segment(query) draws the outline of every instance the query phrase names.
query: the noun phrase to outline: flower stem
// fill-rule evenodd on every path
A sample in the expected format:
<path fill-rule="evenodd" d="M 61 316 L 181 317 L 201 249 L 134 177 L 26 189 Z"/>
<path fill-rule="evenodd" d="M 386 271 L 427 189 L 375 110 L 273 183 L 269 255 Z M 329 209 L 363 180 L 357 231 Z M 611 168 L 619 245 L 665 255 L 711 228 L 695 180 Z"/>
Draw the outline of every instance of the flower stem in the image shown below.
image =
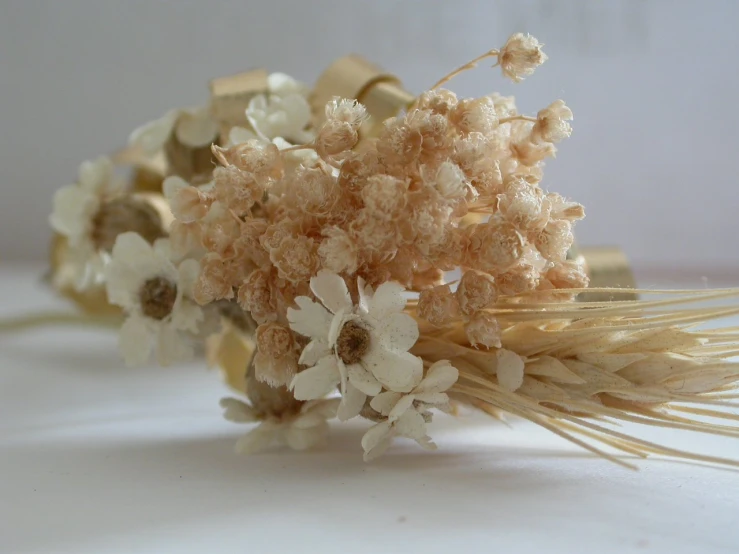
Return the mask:
<path fill-rule="evenodd" d="M 13 317 L 4 320 L 0 320 L 0 332 L 17 332 L 49 325 L 64 325 L 95 326 L 114 327 L 118 325 L 119 318 L 107 316 L 95 316 L 82 313 L 54 312 L 41 312 Z"/>
<path fill-rule="evenodd" d="M 465 64 L 459 67 L 436 82 L 429 90 L 435 90 L 448 82 L 458 75 L 476 67 L 479 62 L 490 57 L 496 57 L 499 55 L 499 51 L 494 49 L 487 52 Z"/>

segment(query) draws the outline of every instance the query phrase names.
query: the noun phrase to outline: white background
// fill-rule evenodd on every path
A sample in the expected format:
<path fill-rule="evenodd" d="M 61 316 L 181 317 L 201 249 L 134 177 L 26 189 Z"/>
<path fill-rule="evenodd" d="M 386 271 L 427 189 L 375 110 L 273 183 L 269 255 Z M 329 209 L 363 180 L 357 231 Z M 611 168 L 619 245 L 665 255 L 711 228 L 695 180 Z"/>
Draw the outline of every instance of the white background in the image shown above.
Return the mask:
<path fill-rule="evenodd" d="M 560 96 L 575 110 L 575 133 L 547 168 L 545 185 L 585 204 L 589 217 L 577 230 L 581 244 L 619 243 L 642 273 L 656 270 L 739 279 L 737 163 L 739 76 L 737 69 L 739 1 L 626 0 L 607 2 L 580 0 L 333 1 L 163 0 L 1 0 L 0 9 L 0 259 L 40 259 L 45 255 L 48 233 L 45 222 L 54 189 L 75 179 L 78 162 L 122 146 L 131 129 L 175 106 L 205 103 L 208 79 L 260 66 L 287 72 L 310 83 L 335 58 L 351 51 L 361 53 L 402 77 L 409 89 L 418 92 L 454 67 L 488 49 L 501 45 L 513 31 L 528 31 L 544 42 L 551 60 L 521 86 L 503 81 L 496 71 L 482 68 L 452 83 L 457 92 L 475 96 L 495 90 L 516 94 L 521 110 L 531 114 Z"/>

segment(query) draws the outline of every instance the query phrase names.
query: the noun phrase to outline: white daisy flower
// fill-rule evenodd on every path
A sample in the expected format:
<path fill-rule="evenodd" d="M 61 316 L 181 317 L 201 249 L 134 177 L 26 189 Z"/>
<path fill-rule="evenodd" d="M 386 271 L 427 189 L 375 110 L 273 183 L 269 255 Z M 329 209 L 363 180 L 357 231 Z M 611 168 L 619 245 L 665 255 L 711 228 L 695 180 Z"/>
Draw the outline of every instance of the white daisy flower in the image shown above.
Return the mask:
<path fill-rule="evenodd" d="M 388 418 L 376 424 L 366 432 L 362 440 L 362 445 L 365 451 L 364 457 L 366 461 L 376 458 L 387 450 L 395 437 L 400 436 L 411 438 L 426 449 L 435 449 L 436 445 L 431 440 L 426 433 L 426 423 L 432 418 L 429 409 L 435 408 L 448 412 L 449 398 L 446 392 L 457 380 L 459 375 L 458 370 L 446 360 L 440 360 L 432 365 L 421 382 L 409 393 L 404 395 L 393 391 L 385 391 L 374 397 L 370 403 L 371 408 Z"/>
<path fill-rule="evenodd" d="M 359 414 L 368 396 L 376 396 L 384 388 L 397 392 L 409 392 L 420 383 L 423 375 L 423 360 L 407 352 L 415 343 L 419 334 L 417 323 L 411 316 L 403 312 L 406 302 L 403 287 L 395 281 L 381 284 L 375 293 L 360 278 L 358 285 L 360 296 L 359 305 L 354 306 L 344 281 L 339 275 L 322 269 L 310 282 L 311 290 L 321 303 L 304 296 L 295 299 L 300 309 L 288 309 L 288 319 L 293 330 L 312 339 L 302 352 L 299 362 L 310 367 L 297 374 L 291 384 L 295 397 L 300 400 L 313 400 L 331 393 L 340 383 L 342 398 L 338 413 L 339 420 L 347 420 Z"/>
<path fill-rule="evenodd" d="M 102 282 L 104 269 L 116 238 L 122 232 L 136 230 L 151 241 L 164 236 L 162 217 L 152 205 L 135 196 L 125 195 L 125 184 L 115 177 L 111 160 L 105 156 L 95 160 L 84 162 L 80 165 L 78 183 L 60 188 L 55 194 L 53 210 L 49 218 L 50 226 L 66 240 L 67 246 L 64 262 L 54 279 L 58 286 L 73 285 L 79 292 Z"/>
<path fill-rule="evenodd" d="M 192 357 L 193 349 L 189 339 L 196 333 L 203 318 L 203 310 L 193 301 L 192 292 L 200 271 L 198 262 L 189 258 L 177 264 L 172 261 L 168 239 L 158 240 L 153 246 L 136 233 L 124 233 L 117 238 L 110 262 L 105 271 L 107 294 L 110 302 L 122 307 L 128 313 L 120 331 L 119 346 L 127 365 L 139 365 L 148 361 L 154 349 L 159 365 L 169 365 L 174 362 L 186 360 Z"/>
<path fill-rule="evenodd" d="M 250 405 L 234 398 L 224 398 L 219 402 L 224 411 L 225 419 L 238 423 L 248 423 L 260 421 L 261 423 L 239 440 L 236 445 L 237 453 L 250 454 L 263 450 L 275 443 L 284 444 L 295 450 L 304 450 L 324 445 L 327 440 L 329 428 L 328 419 L 335 417 L 339 399 L 320 400 L 304 403 L 297 412 L 287 413 L 279 416 L 261 414 Z"/>
<path fill-rule="evenodd" d="M 310 141 L 314 138 L 313 133 L 307 130 L 311 121 L 311 113 L 310 106 L 307 100 L 308 90 L 305 86 L 286 74 L 280 73 L 273 73 L 268 76 L 268 94 L 260 94 L 251 99 L 246 110 L 246 116 L 257 136 L 270 140 L 280 138 L 293 143 L 305 143 Z"/>
<path fill-rule="evenodd" d="M 218 123 L 212 118 L 208 109 L 204 108 L 173 109 L 160 118 L 145 124 L 134 130 L 129 138 L 129 143 L 134 146 L 138 146 L 146 153 L 150 155 L 155 154 L 161 150 L 174 132 L 178 141 L 183 145 L 193 148 L 200 148 L 210 145 L 218 132 Z"/>

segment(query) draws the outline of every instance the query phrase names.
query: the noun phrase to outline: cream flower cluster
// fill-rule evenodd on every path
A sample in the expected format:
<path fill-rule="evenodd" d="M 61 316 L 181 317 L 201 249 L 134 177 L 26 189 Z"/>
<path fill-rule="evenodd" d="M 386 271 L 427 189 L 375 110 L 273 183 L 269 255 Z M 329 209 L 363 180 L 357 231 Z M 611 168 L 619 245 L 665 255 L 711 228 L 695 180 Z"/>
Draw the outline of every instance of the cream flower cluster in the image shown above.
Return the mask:
<path fill-rule="evenodd" d="M 247 402 L 224 399 L 225 416 L 234 421 L 262 423 L 239 444 L 247 453 L 278 442 L 300 449 L 322 443 L 330 416 L 345 421 L 360 416 L 375 422 L 361 441 L 367 460 L 382 454 L 396 437 L 408 437 L 427 449 L 435 447 L 426 430 L 433 409 L 446 410 L 459 373 L 452 361 L 430 357 L 418 345 L 422 333 L 455 337 L 466 351 L 491 353 L 499 357 L 498 384 L 511 391 L 523 385 L 523 361 L 507 358 L 502 346 L 503 331 L 493 308 L 500 302 L 517 302 L 522 294 L 561 297 L 588 283 L 583 268 L 567 258 L 574 223 L 585 215 L 581 206 L 542 188 L 543 163 L 571 133 L 572 111 L 559 99 L 532 116 L 520 114 L 513 99 L 494 94 L 476 98 L 460 98 L 440 86 L 485 58 L 495 58 L 504 76 L 520 82 L 547 59 L 537 39 L 517 33 L 500 50 L 492 50 L 440 80 L 400 114 L 384 121 L 371 138 L 363 133 L 369 110 L 354 99 L 335 98 L 326 104 L 323 124 L 313 128 L 307 88 L 282 73 L 270 74 L 266 93 L 253 98 L 244 112 L 250 128 L 232 128 L 227 141 L 206 110 L 176 110 L 134 132 L 131 142 L 147 153 L 167 152 L 170 139 L 209 157 L 208 144 L 217 135 L 221 143 L 211 146 L 215 168 L 193 174 L 192 183 L 175 171 L 162 184 L 174 220 L 167 237 L 114 233 L 105 277 L 109 298 L 128 314 L 120 340 L 128 362 L 143 362 L 154 352 L 164 364 L 191 355 L 191 337 L 201 330 L 209 306 L 236 305 L 256 323 L 256 351 L 248 371 Z M 90 236 L 89 227 L 73 230 L 60 214 L 55 226 L 70 236 Z M 87 221 L 98 221 L 99 200 L 79 208 Z M 445 277 L 450 270 L 462 275 L 456 285 Z M 103 171 L 90 182 L 105 182 Z"/>

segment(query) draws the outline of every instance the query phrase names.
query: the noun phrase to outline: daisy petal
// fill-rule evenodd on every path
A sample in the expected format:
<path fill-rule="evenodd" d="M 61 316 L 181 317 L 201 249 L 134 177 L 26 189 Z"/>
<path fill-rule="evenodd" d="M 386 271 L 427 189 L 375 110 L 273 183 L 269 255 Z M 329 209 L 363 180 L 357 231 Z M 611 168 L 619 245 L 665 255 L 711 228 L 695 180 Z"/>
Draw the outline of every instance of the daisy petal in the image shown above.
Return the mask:
<path fill-rule="evenodd" d="M 363 458 L 365 462 L 370 462 L 376 459 L 384 454 L 389 448 L 392 444 L 393 440 L 393 435 L 389 435 L 384 438 L 370 450 L 365 452 Z"/>
<path fill-rule="evenodd" d="M 298 363 L 309 366 L 315 365 L 317 361 L 330 353 L 328 346 L 323 340 L 314 339 L 306 345 L 301 354 Z"/>
<path fill-rule="evenodd" d="M 348 366 L 348 376 L 349 382 L 353 384 L 358 389 L 368 396 L 376 396 L 382 389 L 381 385 L 374 376 L 359 364 L 353 364 Z"/>
<path fill-rule="evenodd" d="M 362 437 L 361 444 L 365 452 L 368 453 L 376 447 L 392 433 L 392 426 L 387 420 L 376 424 L 369 429 Z"/>
<path fill-rule="evenodd" d="M 346 421 L 358 415 L 361 411 L 365 403 L 367 396 L 360 390 L 350 383 L 347 383 L 345 392 L 342 397 L 337 413 L 337 418 L 341 421 Z"/>
<path fill-rule="evenodd" d="M 162 187 L 163 193 L 166 199 L 171 202 L 177 193 L 181 190 L 190 188 L 190 184 L 182 178 L 176 175 L 172 175 L 163 180 Z"/>
<path fill-rule="evenodd" d="M 293 379 L 290 386 L 297 400 L 312 400 L 321 398 L 334 390 L 341 380 L 338 366 L 333 356 L 326 356 L 318 361 L 316 365 L 305 370 L 297 374 Z"/>
<path fill-rule="evenodd" d="M 446 406 L 449 402 L 449 398 L 447 394 L 442 392 L 429 392 L 425 393 L 420 393 L 415 395 L 417 401 L 422 402 L 429 405 L 438 406 Z"/>
<path fill-rule="evenodd" d="M 224 410 L 223 416 L 226 420 L 238 423 L 247 423 L 257 421 L 257 417 L 253 408 L 249 405 L 235 398 L 222 398 L 219 404 Z"/>
<path fill-rule="evenodd" d="M 405 437 L 411 438 L 418 441 L 424 439 L 426 436 L 426 422 L 421 414 L 414 410 L 407 410 L 394 424 L 395 429 L 398 434 Z"/>
<path fill-rule="evenodd" d="M 294 299 L 300 309 L 287 308 L 287 316 L 291 329 L 305 336 L 315 339 L 325 339 L 328 335 L 329 329 L 333 318 L 330 312 L 320 304 L 313 301 L 309 298 L 305 296 L 300 296 Z"/>
<path fill-rule="evenodd" d="M 358 277 L 357 282 L 358 289 L 359 295 L 359 301 L 358 308 L 361 313 L 368 314 L 370 307 L 370 303 L 374 294 L 371 286 L 367 285 L 362 277 Z"/>
<path fill-rule="evenodd" d="M 233 127 L 229 133 L 229 142 L 231 145 L 235 145 L 244 143 L 250 140 L 257 139 L 257 135 L 252 131 L 242 127 Z"/>
<path fill-rule="evenodd" d="M 404 288 L 401 284 L 393 281 L 388 281 L 380 285 L 375 292 L 370 303 L 369 311 L 369 315 L 379 321 L 382 321 L 391 315 L 402 311 L 406 304 L 406 300 L 403 296 Z"/>
<path fill-rule="evenodd" d="M 328 310 L 335 314 L 342 310 L 349 310 L 352 306 L 352 302 L 344 279 L 332 272 L 324 269 L 318 272 L 316 276 L 312 277 L 310 281 L 310 286 L 312 291 Z"/>
<path fill-rule="evenodd" d="M 524 377 L 524 361 L 517 353 L 504 349 L 499 349 L 496 354 L 497 356 L 497 377 L 500 385 L 507 390 L 514 391 L 522 386 Z"/>
<path fill-rule="evenodd" d="M 423 362 L 420 358 L 406 352 L 398 353 L 387 351 L 381 348 L 372 348 L 364 357 L 362 362 L 366 369 L 372 373 L 385 388 L 398 392 L 410 392 L 421 381 L 423 374 Z"/>
<path fill-rule="evenodd" d="M 79 167 L 79 181 L 80 187 L 89 192 L 96 193 L 102 190 L 110 180 L 113 172 L 113 166 L 111 160 L 104 156 L 91 161 L 85 161 Z"/>
<path fill-rule="evenodd" d="M 393 408 L 403 396 L 399 393 L 390 391 L 386 391 L 379 394 L 372 399 L 370 403 L 371 408 L 383 415 L 388 416 Z"/>
<path fill-rule="evenodd" d="M 412 406 L 415 399 L 415 396 L 411 394 L 402 396 L 391 410 L 388 415 L 388 419 L 392 422 L 397 420 L 407 412 Z"/>
<path fill-rule="evenodd" d="M 164 367 L 168 366 L 176 362 L 187 361 L 193 358 L 194 352 L 192 345 L 187 342 L 186 338 L 182 335 L 170 324 L 160 324 L 157 340 L 157 362 Z"/>
<path fill-rule="evenodd" d="M 440 360 L 433 364 L 428 370 L 424 378 L 414 391 L 416 393 L 442 392 L 448 390 L 457 380 L 459 376 L 458 370 L 450 364 L 449 360 Z"/>
<path fill-rule="evenodd" d="M 283 437 L 286 443 L 291 449 L 300 451 L 309 449 L 324 445 L 327 441 L 329 428 L 328 424 L 324 420 L 318 425 L 304 428 L 293 426 L 288 427 L 284 432 Z"/>
<path fill-rule="evenodd" d="M 197 333 L 200 323 L 204 318 L 203 309 L 194 302 L 186 298 L 179 298 L 173 310 L 172 317 L 172 323 L 173 327 L 179 330 L 188 331 L 193 333 Z"/>
<path fill-rule="evenodd" d="M 323 399 L 307 402 L 302 406 L 301 411 L 303 413 L 318 413 L 322 418 L 327 420 L 336 417 L 336 413 L 340 402 L 340 398 L 333 398 L 329 399 Z"/>
<path fill-rule="evenodd" d="M 418 324 L 410 315 L 403 313 L 393 313 L 386 318 L 380 321 L 376 331 L 384 348 L 396 352 L 406 352 L 415 344 L 418 339 L 419 333 Z"/>
<path fill-rule="evenodd" d="M 152 330 L 144 318 L 136 315 L 131 315 L 123 324 L 120 330 L 119 341 L 119 348 L 127 365 L 132 366 L 139 366 L 145 364 L 149 359 L 153 347 L 152 340 Z"/>
<path fill-rule="evenodd" d="M 276 429 L 272 426 L 262 423 L 248 433 L 237 441 L 235 451 L 241 454 L 252 454 L 263 450 L 270 446 L 276 437 Z"/>

